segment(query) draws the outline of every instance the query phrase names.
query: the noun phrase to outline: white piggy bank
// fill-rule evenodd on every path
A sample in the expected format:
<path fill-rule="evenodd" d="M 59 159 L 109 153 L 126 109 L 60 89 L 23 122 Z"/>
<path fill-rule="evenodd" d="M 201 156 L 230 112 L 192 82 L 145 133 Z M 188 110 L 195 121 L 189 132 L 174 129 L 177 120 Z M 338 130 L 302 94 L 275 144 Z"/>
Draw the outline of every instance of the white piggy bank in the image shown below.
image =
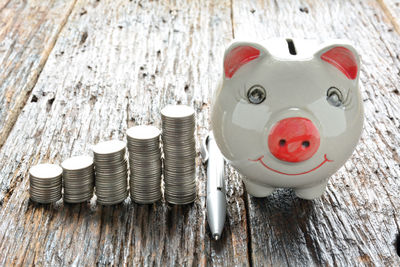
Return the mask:
<path fill-rule="evenodd" d="M 337 171 L 351 155 L 359 139 L 363 124 L 363 105 L 358 86 L 360 67 L 360 59 L 355 49 L 346 42 L 337 40 L 322 44 L 310 40 L 274 39 L 262 43 L 244 42 L 233 42 L 225 52 L 222 83 L 214 94 L 211 121 L 216 142 L 225 158 L 241 173 L 248 193 L 256 197 L 266 197 L 279 187 L 293 188 L 299 198 L 312 199 L 322 195 L 326 187 L 329 177 Z"/>

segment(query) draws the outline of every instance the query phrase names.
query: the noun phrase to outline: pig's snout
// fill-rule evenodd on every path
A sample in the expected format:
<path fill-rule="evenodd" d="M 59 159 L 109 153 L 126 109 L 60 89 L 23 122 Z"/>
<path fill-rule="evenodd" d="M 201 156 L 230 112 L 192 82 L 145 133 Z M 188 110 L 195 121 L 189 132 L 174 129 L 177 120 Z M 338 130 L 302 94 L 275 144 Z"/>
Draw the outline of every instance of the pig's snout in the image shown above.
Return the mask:
<path fill-rule="evenodd" d="M 302 162 L 312 157 L 318 150 L 320 143 L 320 136 L 318 130 L 311 120 L 301 117 L 291 117 L 278 121 L 272 128 L 268 136 L 268 146 L 270 151 L 277 159 L 288 162 Z"/>

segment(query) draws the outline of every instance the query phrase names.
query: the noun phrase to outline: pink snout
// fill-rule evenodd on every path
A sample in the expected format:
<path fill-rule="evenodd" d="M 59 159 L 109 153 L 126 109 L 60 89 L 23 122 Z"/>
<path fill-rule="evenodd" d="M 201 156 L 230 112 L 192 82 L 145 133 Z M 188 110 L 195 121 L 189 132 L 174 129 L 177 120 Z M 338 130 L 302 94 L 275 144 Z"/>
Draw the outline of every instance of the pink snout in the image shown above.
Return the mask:
<path fill-rule="evenodd" d="M 302 162 L 312 157 L 318 150 L 320 143 L 320 136 L 317 128 L 309 119 L 300 117 L 290 117 L 282 120 L 276 123 L 271 130 L 268 137 L 268 146 L 270 151 L 277 159 L 288 162 Z"/>

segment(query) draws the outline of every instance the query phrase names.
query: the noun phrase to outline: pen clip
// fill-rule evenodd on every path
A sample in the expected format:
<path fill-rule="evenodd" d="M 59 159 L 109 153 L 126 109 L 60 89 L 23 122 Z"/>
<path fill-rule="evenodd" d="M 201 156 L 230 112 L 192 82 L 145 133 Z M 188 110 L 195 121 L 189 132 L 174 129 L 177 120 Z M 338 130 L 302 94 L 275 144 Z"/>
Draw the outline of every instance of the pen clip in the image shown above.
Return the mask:
<path fill-rule="evenodd" d="M 225 187 L 224 180 L 224 160 L 222 155 L 215 142 L 212 131 L 210 131 L 205 137 L 202 142 L 201 147 L 201 151 L 202 161 L 205 166 L 206 164 L 207 174 L 213 176 L 207 178 L 214 181 L 214 185 L 219 190 L 224 192 Z M 210 150 L 212 154 L 210 156 Z M 215 177 L 218 179 L 211 178 Z M 214 162 L 210 162 L 210 160 L 213 161 Z M 209 147 L 212 146 L 212 149 Z"/>
<path fill-rule="evenodd" d="M 201 149 L 202 163 L 205 164 L 206 164 L 209 158 L 208 147 L 207 147 L 210 134 L 211 133 L 208 133 L 203 140 L 201 145 Z"/>

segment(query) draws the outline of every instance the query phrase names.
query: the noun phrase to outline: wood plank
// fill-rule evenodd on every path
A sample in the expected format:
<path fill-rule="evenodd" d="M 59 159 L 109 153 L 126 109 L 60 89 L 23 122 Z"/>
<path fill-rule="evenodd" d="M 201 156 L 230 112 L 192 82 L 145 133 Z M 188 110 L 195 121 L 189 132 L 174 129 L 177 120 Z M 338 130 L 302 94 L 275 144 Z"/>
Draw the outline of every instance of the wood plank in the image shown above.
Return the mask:
<path fill-rule="evenodd" d="M 152 2 L 103 0 L 99 1 L 78 1 L 53 50 L 33 90 L 31 99 L 27 103 L 0 152 L 0 201 L 0 265 L 18 264 L 55 266 L 76 264 L 80 266 L 107 265 L 153 265 L 160 266 L 183 265 L 248 265 L 246 215 L 242 188 L 237 175 L 231 175 L 227 186 L 229 206 L 225 231 L 219 244 L 210 240 L 205 214 L 205 170 L 198 166 L 198 199 L 191 205 L 179 207 L 160 202 L 153 205 L 136 205 L 127 200 L 124 204 L 111 207 L 104 207 L 91 203 L 79 205 L 66 205 L 61 202 L 54 205 L 38 205 L 29 201 L 27 172 L 30 166 L 38 162 L 59 162 L 69 156 L 90 152 L 91 144 L 112 138 L 123 138 L 125 130 L 132 125 L 146 123 L 160 126 L 160 109 L 168 103 L 179 103 L 193 105 L 198 113 L 197 147 L 208 129 L 210 95 L 218 82 L 224 46 L 232 37 L 230 15 L 230 1 L 175 2 L 166 0 Z"/>
<path fill-rule="evenodd" d="M 264 199 L 248 198 L 249 219 L 251 238 L 251 256 L 253 265 L 290 266 L 331 265 L 338 266 L 400 266 L 400 256 L 396 254 L 395 239 L 399 233 L 400 215 L 400 167 L 399 163 L 400 133 L 400 95 L 398 89 L 400 82 L 400 61 L 397 53 L 400 49 L 400 36 L 395 31 L 376 1 L 240 1 L 236 0 L 233 4 L 233 21 L 235 38 L 245 38 L 287 36 L 322 40 L 332 38 L 347 38 L 354 42 L 362 57 L 361 84 L 362 95 L 365 106 L 365 128 L 360 142 L 352 157 L 330 180 L 327 191 L 322 198 L 314 201 L 298 200 L 290 190 L 281 190 Z"/>
<path fill-rule="evenodd" d="M 387 19 L 390 20 L 390 23 L 393 24 L 393 28 L 400 34 L 400 1 L 398 0 L 378 0 L 385 14 Z"/>
<path fill-rule="evenodd" d="M 0 6 L 0 147 L 3 145 L 16 120 L 27 100 L 42 70 L 58 36 L 72 10 L 76 0 L 55 0 L 13 1 L 1 1 Z"/>

